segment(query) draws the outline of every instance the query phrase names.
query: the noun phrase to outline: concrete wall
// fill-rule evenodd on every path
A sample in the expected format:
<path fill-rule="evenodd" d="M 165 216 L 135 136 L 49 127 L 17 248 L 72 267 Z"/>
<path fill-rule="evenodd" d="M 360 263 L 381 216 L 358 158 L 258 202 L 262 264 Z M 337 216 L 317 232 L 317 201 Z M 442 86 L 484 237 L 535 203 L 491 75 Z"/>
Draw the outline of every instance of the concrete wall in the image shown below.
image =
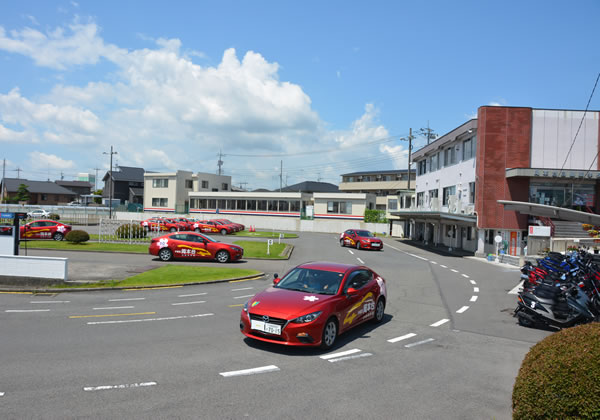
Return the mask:
<path fill-rule="evenodd" d="M 67 266 L 68 258 L 62 258 L 41 257 L 23 256 L 0 255 L 0 276 L 12 277 L 35 278 L 53 279 L 67 281 Z"/>

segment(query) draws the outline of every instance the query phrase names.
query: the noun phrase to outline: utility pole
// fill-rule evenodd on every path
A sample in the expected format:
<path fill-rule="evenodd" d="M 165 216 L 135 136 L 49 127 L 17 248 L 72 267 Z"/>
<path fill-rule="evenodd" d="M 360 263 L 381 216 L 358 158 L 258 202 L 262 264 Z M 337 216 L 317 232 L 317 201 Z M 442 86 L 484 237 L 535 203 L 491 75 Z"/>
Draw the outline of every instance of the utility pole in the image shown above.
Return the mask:
<path fill-rule="evenodd" d="M 427 144 L 430 144 L 430 141 L 436 139 L 437 135 L 434 131 L 434 130 L 429 127 L 429 122 L 428 120 L 427 128 L 420 128 L 419 133 L 427 138 Z"/>
<path fill-rule="evenodd" d="M 113 178 L 112 180 L 113 172 L 113 168 L 112 163 L 113 155 L 118 154 L 117 152 L 113 152 L 113 147 L 111 144 L 111 148 L 110 153 L 106 152 L 103 152 L 103 154 L 110 154 L 110 159 L 109 180 L 109 219 L 112 219 L 112 205 L 113 185 Z"/>
<path fill-rule="evenodd" d="M 23 171 L 21 168 L 17 167 L 17 169 L 13 170 L 17 172 L 17 179 L 20 179 L 20 172 Z"/>
<path fill-rule="evenodd" d="M 0 196 L 1 202 L 5 201 L 4 200 L 5 181 L 5 175 L 6 159 L 3 159 L 3 163 L 2 178 L 2 190 Z"/>
<path fill-rule="evenodd" d="M 409 131 L 408 142 L 409 140 L 408 153 L 408 180 L 407 189 L 410 190 L 411 172 L 411 162 L 412 142 L 413 137 L 412 132 L 412 128 L 410 128 Z"/>
<path fill-rule="evenodd" d="M 219 176 L 222 175 L 222 170 L 223 162 L 221 158 L 223 157 L 221 150 L 220 150 L 219 154 L 218 167 L 218 174 Z"/>
<path fill-rule="evenodd" d="M 282 190 L 282 183 L 283 179 L 282 170 L 283 166 L 282 168 L 282 159 L 280 162 L 280 187 L 279 192 L 283 191 Z"/>

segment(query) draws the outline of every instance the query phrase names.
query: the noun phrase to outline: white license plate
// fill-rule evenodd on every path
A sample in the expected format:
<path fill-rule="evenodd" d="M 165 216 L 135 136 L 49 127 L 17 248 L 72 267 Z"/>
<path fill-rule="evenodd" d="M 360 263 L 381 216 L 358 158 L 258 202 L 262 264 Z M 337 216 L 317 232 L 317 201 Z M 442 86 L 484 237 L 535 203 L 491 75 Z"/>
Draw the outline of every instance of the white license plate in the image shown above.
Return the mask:
<path fill-rule="evenodd" d="M 372 246 L 374 247 L 378 247 L 381 245 L 378 243 L 372 243 Z"/>
<path fill-rule="evenodd" d="M 262 321 L 255 320 L 251 320 L 251 329 L 252 329 L 268 333 L 277 335 L 281 335 L 281 326 L 276 324 L 266 323 Z"/>

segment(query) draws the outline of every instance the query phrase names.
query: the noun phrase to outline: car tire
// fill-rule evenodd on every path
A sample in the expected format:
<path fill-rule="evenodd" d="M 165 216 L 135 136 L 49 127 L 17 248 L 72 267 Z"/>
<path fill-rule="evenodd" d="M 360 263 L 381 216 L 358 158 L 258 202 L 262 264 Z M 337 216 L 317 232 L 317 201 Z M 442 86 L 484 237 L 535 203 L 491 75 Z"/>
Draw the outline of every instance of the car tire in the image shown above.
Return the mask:
<path fill-rule="evenodd" d="M 221 263 L 225 263 L 229 262 L 230 258 L 230 254 L 226 251 L 224 250 L 220 250 L 222 251 L 218 251 L 215 257 L 218 262 Z"/>
<path fill-rule="evenodd" d="M 344 247 L 344 240 L 342 239 L 340 239 L 340 246 L 343 247 Z"/>
<path fill-rule="evenodd" d="M 384 317 L 385 313 L 385 299 L 382 297 L 380 297 L 377 302 L 375 308 L 375 312 L 374 317 L 372 321 L 375 323 L 381 323 Z"/>
<path fill-rule="evenodd" d="M 58 232 L 53 235 L 53 240 L 58 241 L 62 241 L 64 237 L 64 235 L 62 233 Z"/>
<path fill-rule="evenodd" d="M 200 229 L 199 228 L 195 228 L 194 231 L 198 233 L 200 233 Z"/>
<path fill-rule="evenodd" d="M 168 248 L 162 248 L 159 252 L 158 254 L 159 258 L 163 261 L 169 261 L 173 258 L 173 254 L 171 250 Z"/>
<path fill-rule="evenodd" d="M 176 228 L 172 227 L 171 229 L 170 227 L 170 232 L 175 232 L 178 230 Z"/>
<path fill-rule="evenodd" d="M 359 250 L 361 249 L 360 241 L 357 241 L 356 245 L 356 249 Z"/>
<path fill-rule="evenodd" d="M 337 335 L 338 328 L 336 320 L 334 318 L 330 318 L 326 323 L 323 329 L 321 341 L 321 349 L 328 350 L 332 348 L 335 342 Z"/>
<path fill-rule="evenodd" d="M 221 229 L 220 233 L 222 234 L 220 235 L 225 235 L 227 234 L 227 230 L 225 229 Z"/>

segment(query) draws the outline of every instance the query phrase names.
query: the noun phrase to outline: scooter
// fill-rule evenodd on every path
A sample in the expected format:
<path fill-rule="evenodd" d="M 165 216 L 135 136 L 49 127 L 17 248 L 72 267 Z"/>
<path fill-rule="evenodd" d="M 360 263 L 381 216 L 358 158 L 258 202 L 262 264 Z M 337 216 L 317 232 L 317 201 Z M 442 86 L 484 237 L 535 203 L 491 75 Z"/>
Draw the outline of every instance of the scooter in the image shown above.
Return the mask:
<path fill-rule="evenodd" d="M 576 285 L 567 289 L 549 285 L 541 284 L 532 291 L 523 291 L 518 294 L 518 305 L 514 313 L 520 325 L 528 327 L 540 326 L 551 327 L 560 329 L 590 322 L 600 318 L 588 296 Z"/>

